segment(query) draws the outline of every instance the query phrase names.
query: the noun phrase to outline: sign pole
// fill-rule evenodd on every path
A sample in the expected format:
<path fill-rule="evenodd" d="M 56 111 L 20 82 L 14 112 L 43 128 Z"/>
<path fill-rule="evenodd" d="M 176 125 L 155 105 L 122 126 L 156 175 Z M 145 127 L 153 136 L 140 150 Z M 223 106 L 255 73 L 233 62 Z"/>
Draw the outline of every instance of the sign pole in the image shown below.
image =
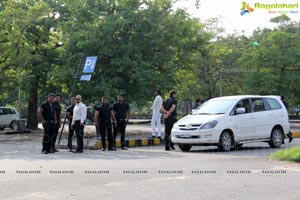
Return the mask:
<path fill-rule="evenodd" d="M 70 98 L 72 97 L 74 92 L 77 81 L 79 74 L 80 67 L 81 67 L 84 54 L 82 53 L 80 53 L 81 55 L 80 61 L 77 68 L 76 74 L 74 79 L 74 83 L 73 84 L 71 93 Z M 66 115 L 65 115 L 62 128 L 61 127 L 61 132 L 59 137 L 58 144 L 60 144 L 61 139 L 64 128 L 66 121 Z"/>

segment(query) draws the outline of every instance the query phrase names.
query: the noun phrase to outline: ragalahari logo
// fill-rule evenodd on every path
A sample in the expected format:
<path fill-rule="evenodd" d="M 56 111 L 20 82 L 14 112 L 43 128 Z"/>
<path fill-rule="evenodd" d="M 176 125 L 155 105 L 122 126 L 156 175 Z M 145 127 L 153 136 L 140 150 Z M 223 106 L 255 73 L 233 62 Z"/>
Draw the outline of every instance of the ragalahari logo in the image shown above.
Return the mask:
<path fill-rule="evenodd" d="M 250 5 L 245 2 L 242 2 L 242 6 L 241 10 L 243 11 L 240 12 L 241 16 L 242 16 L 247 13 L 253 12 L 255 10 L 253 8 L 249 6 Z"/>

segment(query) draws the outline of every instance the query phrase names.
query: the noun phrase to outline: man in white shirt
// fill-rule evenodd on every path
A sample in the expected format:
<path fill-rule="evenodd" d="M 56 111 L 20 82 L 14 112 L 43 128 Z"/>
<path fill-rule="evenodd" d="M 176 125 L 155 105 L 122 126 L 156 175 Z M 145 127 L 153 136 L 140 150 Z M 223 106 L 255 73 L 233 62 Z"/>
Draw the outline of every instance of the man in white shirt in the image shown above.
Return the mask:
<path fill-rule="evenodd" d="M 156 96 L 153 104 L 151 108 L 153 112 L 151 122 L 152 132 L 152 136 L 149 136 L 149 138 L 156 138 L 156 125 L 157 123 L 158 131 L 157 137 L 161 139 L 161 115 L 162 117 L 160 110 L 163 103 L 163 100 L 161 96 L 161 92 L 158 90 L 155 91 L 155 96 Z"/>
<path fill-rule="evenodd" d="M 83 153 L 83 134 L 84 126 L 87 115 L 87 109 L 85 105 L 81 102 L 81 98 L 82 99 L 80 95 L 77 95 L 75 98 L 76 105 L 75 106 L 73 112 L 72 124 L 72 128 L 75 129 L 77 141 L 77 147 L 75 152 L 73 153 Z"/>

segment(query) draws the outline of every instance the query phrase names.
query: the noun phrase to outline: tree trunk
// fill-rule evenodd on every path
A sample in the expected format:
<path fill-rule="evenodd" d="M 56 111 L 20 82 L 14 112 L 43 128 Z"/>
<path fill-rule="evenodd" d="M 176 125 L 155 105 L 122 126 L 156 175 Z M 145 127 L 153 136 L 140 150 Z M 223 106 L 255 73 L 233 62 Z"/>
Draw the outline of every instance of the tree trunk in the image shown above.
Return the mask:
<path fill-rule="evenodd" d="M 29 129 L 37 129 L 38 127 L 38 117 L 37 115 L 38 109 L 37 105 L 38 101 L 38 78 L 37 76 L 33 76 L 32 80 L 32 84 L 29 87 L 29 93 L 30 95 L 28 101 L 27 127 Z"/>

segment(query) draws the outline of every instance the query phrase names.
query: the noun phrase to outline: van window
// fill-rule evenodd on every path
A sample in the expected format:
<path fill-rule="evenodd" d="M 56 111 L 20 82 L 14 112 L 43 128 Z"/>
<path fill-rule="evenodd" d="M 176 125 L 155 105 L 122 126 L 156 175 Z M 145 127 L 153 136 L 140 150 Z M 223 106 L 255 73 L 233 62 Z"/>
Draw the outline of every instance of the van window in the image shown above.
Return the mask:
<path fill-rule="evenodd" d="M 236 112 L 237 108 L 241 107 L 245 108 L 245 113 L 249 113 L 251 112 L 249 99 L 244 99 L 240 101 L 236 104 L 236 105 L 234 109 L 234 114 L 236 114 Z"/>
<path fill-rule="evenodd" d="M 15 114 L 16 114 L 15 110 L 11 108 L 0 108 L 0 115 Z"/>
<path fill-rule="evenodd" d="M 16 114 L 15 110 L 13 108 L 9 108 L 9 114 Z"/>
<path fill-rule="evenodd" d="M 265 109 L 265 107 L 262 99 L 252 99 L 253 111 L 256 112 L 264 111 Z"/>
<path fill-rule="evenodd" d="M 271 110 L 281 109 L 282 107 L 279 102 L 275 99 L 267 98 L 266 101 L 268 103 Z"/>
<path fill-rule="evenodd" d="M 0 114 L 5 115 L 9 114 L 9 110 L 6 108 L 2 108 L 2 113 Z"/>

